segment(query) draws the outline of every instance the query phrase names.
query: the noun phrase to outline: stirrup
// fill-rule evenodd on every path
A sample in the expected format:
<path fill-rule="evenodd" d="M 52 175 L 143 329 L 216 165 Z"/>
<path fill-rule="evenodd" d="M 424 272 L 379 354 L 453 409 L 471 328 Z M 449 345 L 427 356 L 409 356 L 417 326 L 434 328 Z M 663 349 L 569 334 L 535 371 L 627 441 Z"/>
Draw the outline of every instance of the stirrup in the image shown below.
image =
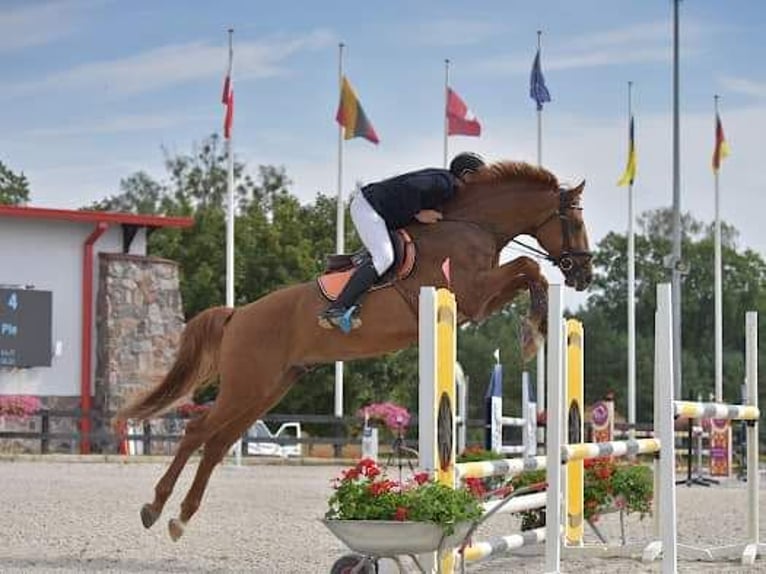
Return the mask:
<path fill-rule="evenodd" d="M 362 323 L 361 319 L 355 315 L 358 305 L 353 305 L 341 313 L 332 313 L 333 310 L 329 309 L 319 316 L 318 322 L 320 326 L 326 329 L 331 329 L 335 327 L 339 328 L 344 334 L 348 334 L 353 330 L 361 327 Z"/>

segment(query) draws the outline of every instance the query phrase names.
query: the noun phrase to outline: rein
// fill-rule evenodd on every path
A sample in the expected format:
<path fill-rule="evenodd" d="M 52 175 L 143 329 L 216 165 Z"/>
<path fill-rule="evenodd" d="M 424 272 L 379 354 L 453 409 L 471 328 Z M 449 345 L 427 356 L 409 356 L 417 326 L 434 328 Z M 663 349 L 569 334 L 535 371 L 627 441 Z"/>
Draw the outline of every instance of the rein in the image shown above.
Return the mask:
<path fill-rule="evenodd" d="M 554 257 L 544 250 L 528 244 L 518 239 L 513 238 L 509 241 L 524 248 L 530 253 L 534 254 L 558 267 L 563 271 L 570 271 L 574 266 L 574 257 L 582 257 L 590 259 L 593 254 L 589 251 L 572 251 L 571 246 L 571 222 L 567 212 L 571 210 L 582 210 L 582 207 L 567 203 L 567 191 L 559 188 L 559 207 L 526 234 L 534 236 L 546 225 L 557 216 L 561 224 L 562 238 L 562 248 L 561 253 L 558 257 Z M 502 245 L 509 242 L 507 234 L 484 226 L 474 221 L 446 218 L 441 221 L 448 221 L 471 224 L 483 230 L 488 231 L 498 238 Z"/>

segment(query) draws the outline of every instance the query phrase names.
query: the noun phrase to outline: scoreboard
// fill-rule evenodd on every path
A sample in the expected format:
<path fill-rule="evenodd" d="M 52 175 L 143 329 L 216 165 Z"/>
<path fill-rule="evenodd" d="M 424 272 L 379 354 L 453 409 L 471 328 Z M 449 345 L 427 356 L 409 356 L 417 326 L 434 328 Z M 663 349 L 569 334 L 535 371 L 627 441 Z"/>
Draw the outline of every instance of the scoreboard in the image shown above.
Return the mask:
<path fill-rule="evenodd" d="M 28 289 L 0 288 L 0 367 L 30 367 L 51 366 L 52 352 L 52 292 Z"/>

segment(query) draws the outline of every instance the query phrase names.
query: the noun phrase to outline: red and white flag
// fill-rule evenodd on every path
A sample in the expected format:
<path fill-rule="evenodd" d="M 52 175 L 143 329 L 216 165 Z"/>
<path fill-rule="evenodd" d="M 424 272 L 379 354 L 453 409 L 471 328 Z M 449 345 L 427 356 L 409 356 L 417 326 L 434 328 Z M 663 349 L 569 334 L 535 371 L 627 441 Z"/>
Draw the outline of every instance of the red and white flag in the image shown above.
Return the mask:
<path fill-rule="evenodd" d="M 225 107 L 224 126 L 224 138 L 228 140 L 231 136 L 231 134 L 233 119 L 234 101 L 233 86 L 231 78 L 233 54 L 230 45 L 229 58 L 229 62 L 226 76 L 224 81 L 222 97 L 222 102 Z"/>
<path fill-rule="evenodd" d="M 447 102 L 446 115 L 448 122 L 448 135 L 480 136 L 481 132 L 481 126 L 477 118 L 460 97 L 449 86 L 447 89 Z"/>

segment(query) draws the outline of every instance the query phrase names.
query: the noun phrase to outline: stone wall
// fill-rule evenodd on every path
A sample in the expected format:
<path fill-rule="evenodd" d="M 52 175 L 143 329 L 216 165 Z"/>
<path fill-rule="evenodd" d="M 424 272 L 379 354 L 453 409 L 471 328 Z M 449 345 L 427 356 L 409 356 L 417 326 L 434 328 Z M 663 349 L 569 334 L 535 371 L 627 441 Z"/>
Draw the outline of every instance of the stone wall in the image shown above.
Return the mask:
<path fill-rule="evenodd" d="M 126 403 L 134 394 L 158 383 L 173 363 L 184 324 L 183 310 L 179 286 L 179 269 L 176 262 L 158 258 L 123 254 L 102 253 L 99 257 L 100 273 L 97 308 L 97 362 L 95 382 L 95 408 L 108 416 Z"/>

